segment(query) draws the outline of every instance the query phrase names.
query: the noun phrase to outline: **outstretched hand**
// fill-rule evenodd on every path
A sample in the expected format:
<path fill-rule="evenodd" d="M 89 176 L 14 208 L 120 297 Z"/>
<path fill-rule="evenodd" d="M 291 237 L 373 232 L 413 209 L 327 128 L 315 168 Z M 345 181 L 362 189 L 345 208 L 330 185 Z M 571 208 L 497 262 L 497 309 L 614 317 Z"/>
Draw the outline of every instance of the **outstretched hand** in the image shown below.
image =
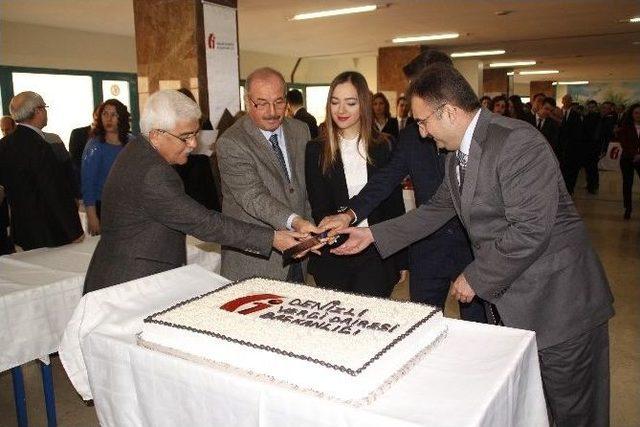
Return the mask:
<path fill-rule="evenodd" d="M 374 238 L 369 227 L 351 227 L 342 230 L 338 233 L 350 235 L 349 236 L 348 240 L 338 247 L 331 250 L 331 253 L 339 255 L 353 255 L 361 252 L 374 242 Z"/>
<path fill-rule="evenodd" d="M 348 228 L 352 220 L 351 216 L 346 213 L 339 213 L 334 215 L 330 215 L 323 218 L 319 225 L 319 227 L 329 231 L 328 235 L 332 237 L 340 233 L 341 230 Z"/>

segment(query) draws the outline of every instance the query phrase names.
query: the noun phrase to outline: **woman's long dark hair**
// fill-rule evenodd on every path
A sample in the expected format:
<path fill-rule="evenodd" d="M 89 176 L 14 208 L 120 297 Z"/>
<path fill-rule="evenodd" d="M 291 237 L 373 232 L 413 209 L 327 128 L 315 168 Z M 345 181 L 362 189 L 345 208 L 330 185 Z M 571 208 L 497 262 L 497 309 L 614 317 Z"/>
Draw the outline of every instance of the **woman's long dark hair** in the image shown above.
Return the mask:
<path fill-rule="evenodd" d="M 118 121 L 117 125 L 118 129 L 118 139 L 123 146 L 127 144 L 130 130 L 130 115 L 125 105 L 116 99 L 110 99 L 103 102 L 98 108 L 95 114 L 96 118 L 96 126 L 91 132 L 91 137 L 97 137 L 101 142 L 105 142 L 106 131 L 102 122 L 101 116 L 106 106 L 110 105 L 114 107 L 118 116 Z"/>
<path fill-rule="evenodd" d="M 621 127 L 628 128 L 634 128 L 635 124 L 633 118 L 633 111 L 638 108 L 640 108 L 640 103 L 634 103 L 627 108 L 623 114 L 623 116 L 622 120 Z"/>
<path fill-rule="evenodd" d="M 382 100 L 384 104 L 384 115 L 387 120 L 391 117 L 390 108 L 390 104 L 387 98 L 382 92 L 377 92 L 379 93 L 374 94 L 372 98 L 372 104 L 377 99 L 382 99 Z"/>

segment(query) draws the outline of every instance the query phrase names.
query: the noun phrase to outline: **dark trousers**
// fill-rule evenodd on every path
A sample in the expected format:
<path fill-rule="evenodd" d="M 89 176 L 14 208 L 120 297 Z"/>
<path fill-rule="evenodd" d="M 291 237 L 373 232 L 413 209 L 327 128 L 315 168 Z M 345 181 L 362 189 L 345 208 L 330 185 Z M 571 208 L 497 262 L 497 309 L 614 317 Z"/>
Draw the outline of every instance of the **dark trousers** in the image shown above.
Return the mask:
<path fill-rule="evenodd" d="M 567 341 L 539 351 L 539 355 L 543 384 L 548 410 L 557 427 L 609 427 L 609 392 L 610 388 L 609 379 L 609 345 L 608 322 L 597 327 Z"/>
<path fill-rule="evenodd" d="M 598 165 L 599 157 L 598 153 L 593 153 L 588 156 L 586 160 L 584 165 L 586 173 L 587 185 L 587 189 L 589 193 L 594 193 L 598 190 L 599 186 L 599 176 Z"/>
<path fill-rule="evenodd" d="M 15 250 L 12 240 L 7 231 L 9 224 L 9 213 L 7 200 L 4 200 L 0 205 L 0 255 L 10 254 L 16 251 Z"/>
<path fill-rule="evenodd" d="M 360 254 L 342 257 L 331 255 L 324 255 L 322 260 L 312 260 L 320 262 L 314 263 L 313 274 L 316 284 L 320 287 L 360 294 L 388 298 L 391 294 L 393 288 L 399 277 L 392 259 L 383 260 L 372 244 Z"/>
<path fill-rule="evenodd" d="M 634 178 L 634 170 L 640 177 L 640 164 L 633 165 L 633 158 L 623 156 L 620 160 L 620 168 L 622 173 L 623 183 L 623 196 L 624 206 L 625 210 L 631 211 L 632 207 L 632 190 Z"/>

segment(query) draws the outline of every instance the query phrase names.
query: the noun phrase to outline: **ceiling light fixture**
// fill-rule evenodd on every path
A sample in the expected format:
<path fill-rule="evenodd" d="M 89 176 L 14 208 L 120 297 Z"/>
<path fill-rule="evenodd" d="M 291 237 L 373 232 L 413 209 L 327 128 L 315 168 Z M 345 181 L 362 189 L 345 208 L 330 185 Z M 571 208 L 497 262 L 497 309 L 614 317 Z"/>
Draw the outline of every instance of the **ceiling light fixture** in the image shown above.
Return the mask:
<path fill-rule="evenodd" d="M 509 76 L 514 76 L 515 72 L 514 74 L 514 71 L 509 71 L 511 72 L 507 72 L 506 75 Z"/>
<path fill-rule="evenodd" d="M 303 20 L 320 18 L 336 16 L 350 14 L 368 12 L 374 11 L 377 9 L 377 5 L 367 5 L 361 6 L 348 8 L 327 10 L 323 11 L 314 12 L 297 14 L 290 20 Z"/>
<path fill-rule="evenodd" d="M 501 55 L 506 53 L 506 51 L 504 50 L 485 50 L 483 51 L 479 51 L 459 52 L 455 52 L 451 54 L 452 59 L 453 58 L 470 57 L 485 56 L 496 55 Z"/>
<path fill-rule="evenodd" d="M 526 61 L 503 62 L 490 63 L 489 67 L 492 68 L 513 67 L 522 66 L 526 66 L 535 65 L 537 61 L 531 60 Z"/>
<path fill-rule="evenodd" d="M 634 18 L 630 18 L 629 21 L 631 23 L 640 23 L 640 17 L 632 17 Z"/>
<path fill-rule="evenodd" d="M 531 70 L 529 71 L 521 71 L 517 73 L 520 75 L 529 75 L 548 74 L 555 74 L 559 73 L 559 70 Z"/>
<path fill-rule="evenodd" d="M 589 84 L 589 81 L 559 81 L 558 82 L 554 82 L 551 84 L 556 86 L 559 85 L 585 85 Z"/>
<path fill-rule="evenodd" d="M 405 43 L 412 42 L 429 41 L 449 39 L 459 38 L 459 33 L 441 33 L 443 34 L 421 35 L 417 36 L 397 37 L 392 39 L 392 43 Z"/>

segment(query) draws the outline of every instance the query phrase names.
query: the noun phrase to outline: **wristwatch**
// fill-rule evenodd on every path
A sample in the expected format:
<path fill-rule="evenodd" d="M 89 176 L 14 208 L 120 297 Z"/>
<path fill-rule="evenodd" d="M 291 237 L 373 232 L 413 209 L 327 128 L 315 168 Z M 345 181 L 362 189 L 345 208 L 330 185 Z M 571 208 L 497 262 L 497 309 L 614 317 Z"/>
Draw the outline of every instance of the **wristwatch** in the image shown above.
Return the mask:
<path fill-rule="evenodd" d="M 355 212 L 350 208 L 346 206 L 344 206 L 339 208 L 337 212 L 340 213 L 345 213 L 351 217 L 352 217 L 352 220 L 350 221 L 350 225 L 355 224 L 357 221 L 357 216 Z"/>

